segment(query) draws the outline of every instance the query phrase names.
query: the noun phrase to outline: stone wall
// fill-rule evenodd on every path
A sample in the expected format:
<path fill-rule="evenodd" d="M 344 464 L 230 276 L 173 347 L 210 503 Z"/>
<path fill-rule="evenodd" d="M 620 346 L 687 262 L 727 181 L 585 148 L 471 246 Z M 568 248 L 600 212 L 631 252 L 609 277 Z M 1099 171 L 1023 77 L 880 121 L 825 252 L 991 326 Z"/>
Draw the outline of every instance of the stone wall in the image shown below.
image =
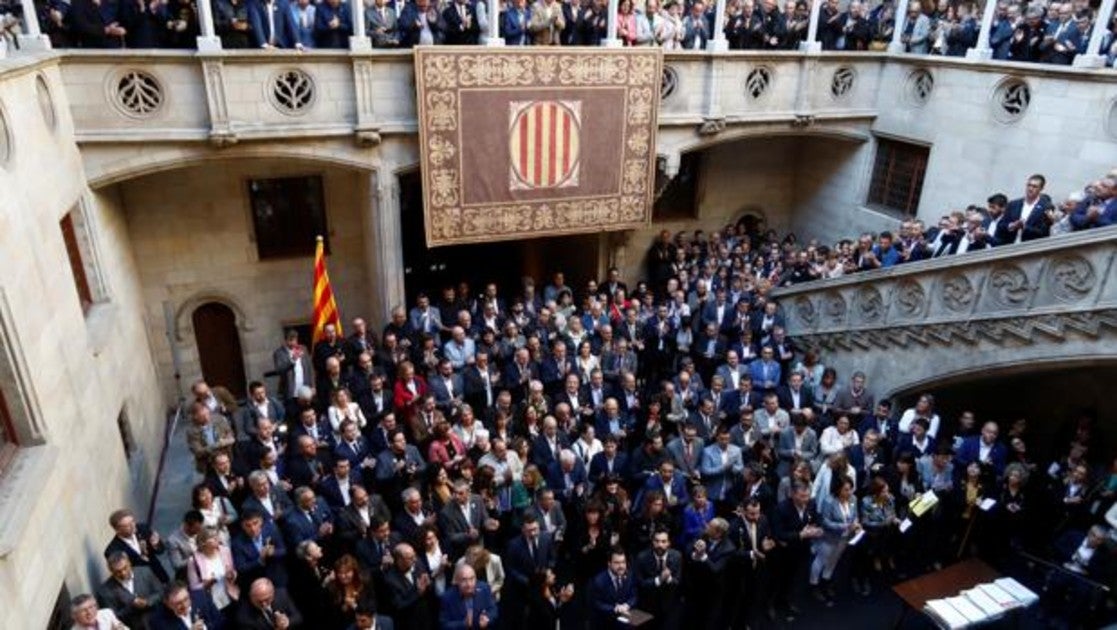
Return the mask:
<path fill-rule="evenodd" d="M 101 551 L 108 539 L 107 514 L 125 504 L 145 513 L 166 417 L 141 314 L 142 301 L 125 227 L 118 214 L 89 200 L 61 76 L 55 63 L 27 59 L 0 61 L 0 101 L 12 146 L 11 157 L 0 165 L 0 250 L 6 253 L 0 272 L 1 383 L 22 444 L 16 459 L 0 480 L 0 628 L 42 628 L 64 583 L 73 593 L 88 589 L 103 573 Z M 95 254 L 97 293 L 104 299 L 83 316 L 58 221 L 74 207 L 83 213 L 82 223 L 88 228 L 87 250 Z M 129 419 L 137 448 L 131 460 L 126 459 L 116 420 L 123 410 Z"/>
<path fill-rule="evenodd" d="M 249 179 L 315 174 L 322 174 L 331 252 L 327 262 L 336 298 L 346 325 L 355 316 L 369 317 L 376 271 L 367 263 L 362 215 L 372 213 L 365 173 L 308 162 L 265 159 L 244 161 L 219 160 L 179 170 L 168 171 L 128 181 L 99 191 L 99 198 L 117 198 L 127 218 L 127 226 L 140 273 L 149 333 L 154 342 L 163 392 L 174 396 L 172 353 L 164 312 L 167 307 L 174 316 L 174 339 L 179 357 L 183 391 L 201 374 L 191 318 L 193 309 L 210 300 L 224 302 L 244 317 L 238 323 L 247 376 L 251 381 L 272 368 L 271 352 L 282 343 L 282 325 L 309 323 L 311 315 L 313 255 L 264 261 L 258 259 L 246 186 Z"/>

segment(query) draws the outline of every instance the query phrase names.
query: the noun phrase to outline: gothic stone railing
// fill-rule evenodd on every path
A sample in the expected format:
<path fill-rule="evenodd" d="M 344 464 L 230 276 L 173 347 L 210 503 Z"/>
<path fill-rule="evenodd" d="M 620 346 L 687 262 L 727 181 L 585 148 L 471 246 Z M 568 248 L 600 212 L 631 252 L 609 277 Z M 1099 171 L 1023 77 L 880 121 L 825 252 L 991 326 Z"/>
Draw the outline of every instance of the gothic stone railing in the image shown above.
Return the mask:
<path fill-rule="evenodd" d="M 1060 339 L 1072 331 L 1096 338 L 1105 327 L 1117 329 L 1117 228 L 1107 228 L 946 258 L 919 262 L 781 289 L 773 293 L 786 309 L 788 333 L 807 346 L 840 353 L 862 350 L 990 342 L 999 346 L 1041 338 Z"/>

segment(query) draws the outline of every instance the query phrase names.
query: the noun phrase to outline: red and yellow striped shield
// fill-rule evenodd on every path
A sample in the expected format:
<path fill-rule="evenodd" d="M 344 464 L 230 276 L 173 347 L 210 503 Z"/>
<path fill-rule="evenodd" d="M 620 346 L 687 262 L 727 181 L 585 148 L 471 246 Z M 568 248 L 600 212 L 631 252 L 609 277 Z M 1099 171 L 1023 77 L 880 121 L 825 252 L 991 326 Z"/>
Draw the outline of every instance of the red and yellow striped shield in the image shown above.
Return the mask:
<path fill-rule="evenodd" d="M 510 186 L 513 190 L 554 188 L 578 186 L 581 115 L 581 103 L 576 101 L 518 101 L 510 103 L 510 123 L 509 144 L 511 167 Z"/>

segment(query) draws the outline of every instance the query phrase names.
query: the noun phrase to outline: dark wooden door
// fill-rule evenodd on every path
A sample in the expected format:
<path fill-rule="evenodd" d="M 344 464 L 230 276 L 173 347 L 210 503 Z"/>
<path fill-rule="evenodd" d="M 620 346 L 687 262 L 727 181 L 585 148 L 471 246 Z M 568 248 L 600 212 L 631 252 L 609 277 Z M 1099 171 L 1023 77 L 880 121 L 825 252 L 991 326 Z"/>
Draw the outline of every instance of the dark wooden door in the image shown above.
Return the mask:
<path fill-rule="evenodd" d="M 192 316 L 193 323 L 203 377 L 210 386 L 222 385 L 238 398 L 244 398 L 246 391 L 246 376 L 239 336 L 233 311 L 226 305 L 216 302 L 210 302 L 197 307 Z"/>

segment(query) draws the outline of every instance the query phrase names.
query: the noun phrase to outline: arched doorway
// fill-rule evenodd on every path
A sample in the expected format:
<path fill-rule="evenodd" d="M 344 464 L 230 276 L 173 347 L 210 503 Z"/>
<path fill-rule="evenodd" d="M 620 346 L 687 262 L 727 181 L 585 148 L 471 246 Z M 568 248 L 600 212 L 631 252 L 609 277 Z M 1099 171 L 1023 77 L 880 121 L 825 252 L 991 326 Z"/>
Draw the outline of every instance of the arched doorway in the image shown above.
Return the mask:
<path fill-rule="evenodd" d="M 219 302 L 206 302 L 193 311 L 192 320 L 202 374 L 207 383 L 212 386 L 220 385 L 226 387 L 236 398 L 244 398 L 246 391 L 246 374 L 236 321 L 236 316 L 230 307 Z"/>

